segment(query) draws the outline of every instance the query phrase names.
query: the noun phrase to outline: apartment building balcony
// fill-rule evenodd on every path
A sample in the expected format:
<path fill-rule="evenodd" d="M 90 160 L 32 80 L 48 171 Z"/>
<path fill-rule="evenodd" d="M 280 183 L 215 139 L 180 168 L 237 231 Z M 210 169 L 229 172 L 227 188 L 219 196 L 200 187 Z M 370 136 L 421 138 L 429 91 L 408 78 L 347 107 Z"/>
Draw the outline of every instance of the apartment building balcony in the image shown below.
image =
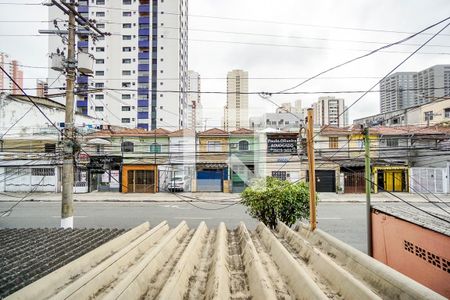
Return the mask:
<path fill-rule="evenodd" d="M 148 107 L 149 105 L 149 100 L 138 100 L 138 107 Z"/>
<path fill-rule="evenodd" d="M 89 7 L 84 5 L 85 6 L 79 6 L 78 8 L 78 12 L 81 13 L 88 13 L 89 11 Z"/>
<path fill-rule="evenodd" d="M 138 79 L 138 83 L 148 83 L 149 81 L 149 76 L 139 76 Z"/>
<path fill-rule="evenodd" d="M 140 18 L 139 16 L 138 23 L 141 24 L 148 24 L 150 23 L 150 19 L 149 16 L 141 16 Z"/>
<path fill-rule="evenodd" d="M 149 65 L 147 64 L 138 64 L 138 71 L 149 71 Z"/>
<path fill-rule="evenodd" d="M 144 128 L 142 129 L 148 130 L 149 129 L 149 125 L 144 123 L 138 123 L 137 127 L 140 128 Z"/>
<path fill-rule="evenodd" d="M 150 55 L 150 53 L 148 52 L 141 52 L 139 53 L 138 54 L 138 59 L 149 59 Z"/>
<path fill-rule="evenodd" d="M 150 29 L 146 28 L 147 29 L 139 29 L 138 31 L 138 35 L 141 36 L 149 36 L 150 32 Z"/>
<path fill-rule="evenodd" d="M 88 46 L 88 41 L 78 41 L 77 46 L 79 48 L 87 48 Z"/>
<path fill-rule="evenodd" d="M 149 89 L 147 88 L 138 88 L 138 96 L 147 96 L 145 97 L 140 97 L 142 101 L 143 100 L 148 100 L 149 93 Z"/>
<path fill-rule="evenodd" d="M 148 4 L 142 4 L 140 5 L 139 6 L 139 13 L 149 13 L 150 11 L 150 5 Z"/>
<path fill-rule="evenodd" d="M 147 112 L 138 112 L 137 114 L 137 118 L 140 119 L 148 119 L 149 117 L 149 113 Z"/>
<path fill-rule="evenodd" d="M 88 100 L 77 100 L 77 107 L 87 107 L 88 105 Z"/>
<path fill-rule="evenodd" d="M 138 45 L 140 49 L 141 48 L 149 48 L 149 41 L 147 40 L 142 40 L 144 41 L 139 41 Z"/>
<path fill-rule="evenodd" d="M 88 77 L 86 76 L 81 76 L 77 77 L 77 83 L 80 84 L 87 84 L 88 82 Z"/>

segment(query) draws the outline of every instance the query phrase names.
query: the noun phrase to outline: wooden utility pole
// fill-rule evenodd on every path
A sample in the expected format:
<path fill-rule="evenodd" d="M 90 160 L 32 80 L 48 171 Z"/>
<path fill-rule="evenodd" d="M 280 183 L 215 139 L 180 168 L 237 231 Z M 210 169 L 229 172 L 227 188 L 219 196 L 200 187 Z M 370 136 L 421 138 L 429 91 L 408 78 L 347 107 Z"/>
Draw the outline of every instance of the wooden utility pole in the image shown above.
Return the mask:
<path fill-rule="evenodd" d="M 74 127 L 74 86 L 76 70 L 75 45 L 75 32 L 76 28 L 75 23 L 75 13 L 70 10 L 68 12 L 69 17 L 68 30 L 68 40 L 66 68 L 66 92 L 65 115 L 64 155 L 62 181 L 62 197 L 61 220 L 61 228 L 73 228 L 73 197 L 74 175 L 74 152 L 73 152 L 75 140 Z"/>
<path fill-rule="evenodd" d="M 316 192 L 315 169 L 314 145 L 313 136 L 314 132 L 313 113 L 313 109 L 308 107 L 307 114 L 307 149 L 308 165 L 309 175 L 310 209 L 310 230 L 313 231 L 316 229 Z"/>
<path fill-rule="evenodd" d="M 372 233 L 371 210 L 371 182 L 372 184 L 371 175 L 370 149 L 369 127 L 364 127 L 364 134 L 365 156 L 365 180 L 366 202 L 366 207 L 367 241 L 367 252 L 369 256 L 372 256 Z"/>

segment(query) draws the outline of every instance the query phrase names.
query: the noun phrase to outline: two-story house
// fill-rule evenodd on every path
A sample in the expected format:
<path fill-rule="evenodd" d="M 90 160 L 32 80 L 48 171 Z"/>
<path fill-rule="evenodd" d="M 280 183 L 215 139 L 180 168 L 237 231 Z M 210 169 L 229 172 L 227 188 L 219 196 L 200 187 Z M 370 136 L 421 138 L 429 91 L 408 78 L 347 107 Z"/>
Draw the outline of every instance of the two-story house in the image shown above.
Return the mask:
<path fill-rule="evenodd" d="M 211 191 L 228 192 L 230 191 L 228 170 L 229 142 L 229 133 L 218 128 L 214 128 L 198 133 L 197 136 L 197 147 L 196 180 L 194 185 L 194 191 Z"/>
<path fill-rule="evenodd" d="M 242 192 L 251 182 L 250 182 L 254 176 L 255 168 L 255 134 L 253 130 L 242 128 L 230 132 L 229 140 L 229 164 L 230 168 L 231 190 L 234 193 Z"/>

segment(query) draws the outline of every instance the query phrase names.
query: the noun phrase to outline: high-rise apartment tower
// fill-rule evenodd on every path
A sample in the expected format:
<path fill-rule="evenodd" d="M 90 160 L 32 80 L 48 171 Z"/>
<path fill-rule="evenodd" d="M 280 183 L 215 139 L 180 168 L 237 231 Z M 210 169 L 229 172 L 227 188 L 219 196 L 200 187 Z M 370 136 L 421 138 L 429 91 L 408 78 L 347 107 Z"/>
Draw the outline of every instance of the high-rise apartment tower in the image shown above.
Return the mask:
<path fill-rule="evenodd" d="M 248 72 L 241 70 L 234 70 L 227 73 L 227 103 L 225 107 L 225 111 L 224 126 L 225 130 L 232 131 L 241 128 L 249 128 L 248 101 Z"/>
<path fill-rule="evenodd" d="M 77 80 L 76 108 L 79 112 L 100 118 L 110 124 L 128 127 L 137 127 L 146 129 L 163 128 L 174 130 L 185 127 L 187 120 L 187 100 L 188 32 L 188 13 L 187 0 L 79 0 L 77 8 L 79 13 L 89 19 L 95 19 L 99 29 L 112 34 L 96 41 L 87 34 L 79 33 L 77 37 L 77 51 L 91 54 L 95 57 L 94 72 L 91 77 L 79 73 Z M 55 53 L 57 49 L 66 53 L 66 46 L 61 43 L 61 37 L 51 36 L 49 40 L 49 50 Z M 60 10 L 53 6 L 49 10 L 50 20 L 65 18 Z M 58 76 L 58 72 L 51 70 L 49 74 L 49 82 Z M 55 29 L 52 22 L 49 29 Z M 59 23 L 60 28 L 66 23 Z M 88 91 L 94 89 L 98 92 Z M 64 83 L 63 77 L 60 84 Z"/>

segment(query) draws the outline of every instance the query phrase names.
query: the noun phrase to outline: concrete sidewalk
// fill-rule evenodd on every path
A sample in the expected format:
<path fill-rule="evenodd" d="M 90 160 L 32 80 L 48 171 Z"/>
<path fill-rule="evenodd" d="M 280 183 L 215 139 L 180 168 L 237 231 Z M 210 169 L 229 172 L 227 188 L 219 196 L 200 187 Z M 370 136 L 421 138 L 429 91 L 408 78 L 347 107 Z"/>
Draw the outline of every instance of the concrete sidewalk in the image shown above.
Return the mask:
<path fill-rule="evenodd" d="M 240 195 L 237 193 L 233 194 L 229 193 L 208 193 L 204 192 L 192 193 L 179 193 L 175 194 L 171 193 L 130 193 L 108 192 L 90 192 L 92 193 L 74 194 L 74 200 L 80 202 L 170 202 L 193 201 L 200 200 L 210 202 L 231 202 L 240 200 Z M 27 196 L 26 193 L 7 193 L 0 193 L 0 201 L 15 202 L 25 197 L 24 201 L 61 201 L 61 193 L 33 193 Z M 365 202 L 365 194 L 347 194 L 325 193 L 319 193 L 319 201 L 326 202 Z M 395 193 L 395 195 L 409 202 L 426 202 L 430 201 L 437 202 L 445 202 L 450 203 L 450 194 L 437 194 L 437 198 L 431 194 L 427 194 L 422 197 L 418 194 L 402 193 Z M 387 193 L 372 194 L 371 198 L 373 202 L 399 202 L 400 200 L 394 196 Z M 428 200 L 422 198 L 427 196 Z"/>

